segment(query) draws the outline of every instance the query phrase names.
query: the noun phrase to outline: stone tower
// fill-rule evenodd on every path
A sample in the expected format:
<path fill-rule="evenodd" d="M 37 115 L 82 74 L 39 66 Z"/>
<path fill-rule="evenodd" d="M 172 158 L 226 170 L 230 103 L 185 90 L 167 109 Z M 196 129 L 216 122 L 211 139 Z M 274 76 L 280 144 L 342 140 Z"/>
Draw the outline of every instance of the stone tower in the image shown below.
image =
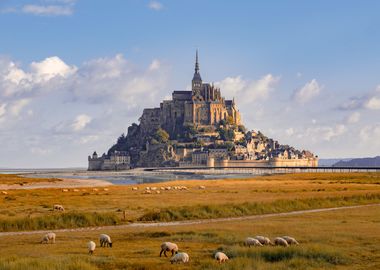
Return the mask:
<path fill-rule="evenodd" d="M 202 86 L 202 80 L 199 71 L 198 54 L 198 50 L 196 50 L 196 55 L 195 70 L 194 75 L 192 81 L 192 96 L 198 98 L 202 96 L 201 94 Z"/>

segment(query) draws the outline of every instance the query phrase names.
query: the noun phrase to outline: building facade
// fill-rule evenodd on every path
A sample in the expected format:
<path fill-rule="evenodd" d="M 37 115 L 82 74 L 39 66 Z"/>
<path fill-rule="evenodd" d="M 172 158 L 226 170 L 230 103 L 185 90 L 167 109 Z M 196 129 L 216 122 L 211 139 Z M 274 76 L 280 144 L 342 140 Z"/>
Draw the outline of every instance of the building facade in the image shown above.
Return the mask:
<path fill-rule="evenodd" d="M 175 135 L 178 130 L 184 126 L 193 126 L 199 128 L 203 126 L 209 126 L 216 125 L 222 120 L 233 122 L 230 124 L 241 125 L 241 117 L 234 100 L 226 100 L 221 95 L 221 89 L 209 83 L 203 83 L 199 70 L 198 53 L 197 51 L 196 56 L 195 69 L 192 81 L 192 91 L 173 91 L 172 96 L 172 100 L 165 100 L 161 103 L 159 108 L 144 109 L 143 114 L 140 119 L 140 124 L 144 131 L 149 132 L 160 127 L 168 131 L 171 135 Z"/>

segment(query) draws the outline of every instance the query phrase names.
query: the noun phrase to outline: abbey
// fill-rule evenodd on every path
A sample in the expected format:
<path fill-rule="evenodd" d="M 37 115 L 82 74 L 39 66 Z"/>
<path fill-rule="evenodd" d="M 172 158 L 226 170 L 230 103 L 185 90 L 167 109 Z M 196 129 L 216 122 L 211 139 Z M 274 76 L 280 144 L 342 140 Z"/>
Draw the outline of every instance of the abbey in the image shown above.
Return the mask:
<path fill-rule="evenodd" d="M 318 166 L 318 157 L 306 150 L 298 150 L 288 145 L 282 145 L 277 141 L 267 137 L 259 131 L 247 131 L 242 123 L 240 114 L 234 100 L 225 100 L 220 89 L 212 84 L 203 82 L 199 71 L 198 52 L 196 52 L 195 69 L 192 81 L 192 89 L 188 91 L 181 90 L 172 92 L 172 100 L 163 100 L 158 108 L 145 108 L 138 124 L 134 123 L 128 127 L 127 134 L 122 134 L 108 151 L 100 156 L 95 152 L 88 158 L 89 170 L 121 170 L 139 167 L 181 166 L 234 167 L 242 167 L 307 166 Z"/>
<path fill-rule="evenodd" d="M 192 81 L 192 91 L 173 91 L 172 96 L 172 100 L 165 100 L 161 103 L 159 108 L 154 108 L 144 109 L 143 114 L 140 119 L 141 126 L 144 131 L 149 132 L 154 130 L 160 127 L 166 130 L 173 138 L 181 130 L 183 126 L 195 126 L 197 129 L 205 126 L 214 126 L 220 123 L 221 120 L 229 121 L 229 123 L 236 125 L 241 125 L 240 113 L 237 108 L 234 100 L 226 100 L 222 97 L 220 89 L 209 83 L 203 83 L 199 70 L 198 52 L 196 52 L 195 70 Z"/>

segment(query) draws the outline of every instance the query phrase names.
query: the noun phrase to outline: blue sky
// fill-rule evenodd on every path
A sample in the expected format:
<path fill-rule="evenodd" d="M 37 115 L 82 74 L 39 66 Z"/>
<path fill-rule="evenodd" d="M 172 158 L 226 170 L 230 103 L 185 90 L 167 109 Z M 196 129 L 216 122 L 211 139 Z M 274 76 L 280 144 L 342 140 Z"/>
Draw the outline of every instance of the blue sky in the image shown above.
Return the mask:
<path fill-rule="evenodd" d="M 204 1 L 83 0 L 0 0 L 0 146 L 2 150 L 0 167 L 51 167 L 86 166 L 86 155 L 95 150 L 104 152 L 123 131 L 141 115 L 142 107 L 157 106 L 163 98 L 170 97 L 171 90 L 189 88 L 193 70 L 195 49 L 199 48 L 201 73 L 203 80 L 221 85 L 223 94 L 228 98 L 235 96 L 247 128 L 259 130 L 283 143 L 311 150 L 322 158 L 372 156 L 380 153 L 380 80 L 378 75 L 380 70 L 380 2 L 376 1 Z"/>

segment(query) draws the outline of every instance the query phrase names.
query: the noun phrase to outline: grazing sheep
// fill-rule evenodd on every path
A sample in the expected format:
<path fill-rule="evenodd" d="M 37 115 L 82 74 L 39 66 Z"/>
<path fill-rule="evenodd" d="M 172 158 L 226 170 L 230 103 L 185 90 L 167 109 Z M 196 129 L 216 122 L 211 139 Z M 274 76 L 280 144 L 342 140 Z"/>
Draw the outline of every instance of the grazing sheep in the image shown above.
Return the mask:
<path fill-rule="evenodd" d="M 146 190 L 142 193 L 145 194 L 151 194 L 152 193 L 151 190 Z"/>
<path fill-rule="evenodd" d="M 109 191 L 109 189 L 107 188 L 103 188 L 104 191 Z"/>
<path fill-rule="evenodd" d="M 100 234 L 100 247 L 107 247 L 107 246 L 112 248 L 112 242 L 110 236 L 106 234 Z"/>
<path fill-rule="evenodd" d="M 50 233 L 45 234 L 43 238 L 42 239 L 41 243 L 44 243 L 48 244 L 49 242 L 54 243 L 55 243 L 56 234 L 52 232 L 48 232 Z"/>
<path fill-rule="evenodd" d="M 79 192 L 79 189 L 73 189 L 73 192 Z"/>
<path fill-rule="evenodd" d="M 280 237 L 278 237 L 274 239 L 274 244 L 280 246 L 288 247 L 289 245 L 286 240 Z"/>
<path fill-rule="evenodd" d="M 150 190 L 150 187 L 146 187 L 145 190 Z"/>
<path fill-rule="evenodd" d="M 202 185 L 198 187 L 200 188 L 198 189 L 205 189 L 206 187 Z"/>
<path fill-rule="evenodd" d="M 91 190 L 97 192 L 98 190 L 98 188 L 94 188 Z"/>
<path fill-rule="evenodd" d="M 178 252 L 178 246 L 174 243 L 169 242 L 165 242 L 161 244 L 161 247 L 160 258 L 163 252 L 166 258 L 167 257 L 166 252 L 168 251 L 172 253 L 172 255 L 176 252 Z"/>
<path fill-rule="evenodd" d="M 68 192 L 70 190 L 66 189 L 62 189 L 62 192 Z"/>
<path fill-rule="evenodd" d="M 254 238 L 258 240 L 262 245 L 272 245 L 272 243 L 268 237 L 260 236 L 255 236 Z"/>
<path fill-rule="evenodd" d="M 175 254 L 170 260 L 171 264 L 176 263 L 185 263 L 189 262 L 189 255 L 187 253 L 182 252 Z"/>
<path fill-rule="evenodd" d="M 9 193 L 5 191 L 1 191 L 1 192 L 3 195 L 7 195 Z"/>
<path fill-rule="evenodd" d="M 162 192 L 158 190 L 157 189 L 156 194 L 160 194 Z"/>
<path fill-rule="evenodd" d="M 262 246 L 262 245 L 259 240 L 256 239 L 251 237 L 247 237 L 244 243 L 245 245 L 249 247 L 252 246 Z"/>
<path fill-rule="evenodd" d="M 215 259 L 220 263 L 222 263 L 230 259 L 228 257 L 225 253 L 221 252 L 217 252 L 215 255 Z"/>
<path fill-rule="evenodd" d="M 132 187 L 133 192 L 134 191 L 137 191 L 138 189 L 138 187 Z"/>
<path fill-rule="evenodd" d="M 153 191 L 157 190 L 157 187 L 151 187 L 150 189 Z"/>
<path fill-rule="evenodd" d="M 59 204 L 53 206 L 53 210 L 61 211 L 65 211 L 64 207 L 61 205 L 57 205 Z"/>
<path fill-rule="evenodd" d="M 165 190 L 165 187 L 160 187 L 160 190 Z"/>
<path fill-rule="evenodd" d="M 87 244 L 88 249 L 89 253 L 89 254 L 93 254 L 93 253 L 95 250 L 96 246 L 95 242 L 91 241 L 90 240 Z"/>
<path fill-rule="evenodd" d="M 296 240 L 295 238 L 288 236 L 284 236 L 280 237 L 282 238 L 290 245 L 299 245 L 299 244 Z"/>
<path fill-rule="evenodd" d="M 171 190 L 171 188 L 172 187 L 168 186 L 164 188 L 167 190 Z"/>

